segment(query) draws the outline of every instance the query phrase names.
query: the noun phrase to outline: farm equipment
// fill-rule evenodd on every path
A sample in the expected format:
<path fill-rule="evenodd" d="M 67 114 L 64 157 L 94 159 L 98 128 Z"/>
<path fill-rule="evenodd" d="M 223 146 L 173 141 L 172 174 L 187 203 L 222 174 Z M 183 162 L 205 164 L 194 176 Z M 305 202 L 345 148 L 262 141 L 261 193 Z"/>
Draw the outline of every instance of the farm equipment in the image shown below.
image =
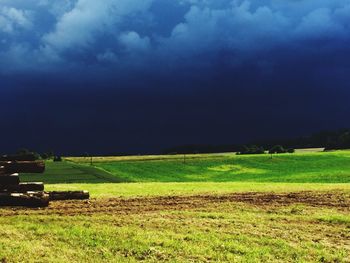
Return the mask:
<path fill-rule="evenodd" d="M 45 163 L 42 161 L 37 161 L 30 158 L 30 156 L 0 156 L 0 206 L 13 206 L 36 207 L 44 207 L 48 206 L 50 201 L 59 200 L 84 199 L 89 199 L 89 193 L 85 191 L 48 192 L 44 191 L 44 184 L 41 182 L 37 182 L 21 183 L 20 180 L 19 173 L 43 173 L 45 170 Z"/>

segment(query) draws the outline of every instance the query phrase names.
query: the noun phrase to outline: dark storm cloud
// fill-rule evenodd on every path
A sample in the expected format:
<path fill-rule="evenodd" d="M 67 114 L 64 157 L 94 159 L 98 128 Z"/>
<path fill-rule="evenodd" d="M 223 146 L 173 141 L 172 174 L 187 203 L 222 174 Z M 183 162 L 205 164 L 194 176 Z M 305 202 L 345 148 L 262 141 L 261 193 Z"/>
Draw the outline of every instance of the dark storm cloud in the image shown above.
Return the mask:
<path fill-rule="evenodd" d="M 302 135 L 312 131 L 348 126 L 347 116 L 350 112 L 347 101 L 350 94 L 348 87 L 350 71 L 350 4 L 349 0 L 305 0 L 301 1 L 255 0 L 247 1 L 233 0 L 0 0 L 0 109 L 5 115 L 6 129 L 2 130 L 2 135 L 12 139 L 7 141 L 9 147 L 30 145 L 44 149 L 50 147 L 68 152 L 81 152 L 87 145 L 97 152 L 157 150 L 179 144 L 194 143 L 233 143 L 266 137 Z"/>
<path fill-rule="evenodd" d="M 318 46 L 312 46 L 312 49 L 330 49 L 339 42 L 348 42 L 350 30 L 349 22 L 350 16 L 350 4 L 347 0 L 339 1 L 330 0 L 316 1 L 240 1 L 236 0 L 210 1 L 202 1 L 180 0 L 176 1 L 152 0 L 108 0 L 102 1 L 84 0 L 46 1 L 42 0 L 20 1 L 0 1 L 1 71 L 33 70 L 47 66 L 53 70 L 74 66 L 82 67 L 101 66 L 108 64 L 110 68 L 134 66 L 149 68 L 149 63 L 155 61 L 177 67 L 186 61 L 190 62 L 199 56 L 219 53 L 223 51 L 232 53 L 229 62 L 233 67 L 254 59 L 259 67 L 274 66 L 274 56 L 262 56 L 258 60 L 255 54 L 284 47 L 293 47 L 297 51 L 309 47 L 305 43 L 317 42 Z M 204 59 L 196 62 L 202 66 L 212 66 Z"/>

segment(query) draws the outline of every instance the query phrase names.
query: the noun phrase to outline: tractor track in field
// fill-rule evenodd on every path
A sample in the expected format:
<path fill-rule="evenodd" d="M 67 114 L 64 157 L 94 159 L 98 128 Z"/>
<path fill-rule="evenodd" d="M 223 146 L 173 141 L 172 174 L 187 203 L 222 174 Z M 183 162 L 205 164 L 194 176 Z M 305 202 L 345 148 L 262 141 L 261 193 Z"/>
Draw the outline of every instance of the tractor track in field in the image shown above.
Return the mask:
<path fill-rule="evenodd" d="M 334 208 L 346 211 L 350 211 L 350 193 L 338 192 L 334 191 L 330 192 L 326 192 L 304 191 L 305 192 L 277 193 L 268 193 L 256 192 L 236 193 L 221 195 L 213 195 L 173 196 L 147 197 L 125 198 L 104 198 L 85 200 L 56 201 L 50 203 L 49 207 L 37 209 L 17 208 L 0 208 L 0 216 L 25 215 L 73 215 L 71 216 L 98 214 L 113 214 L 120 215 L 148 213 L 163 211 L 189 210 L 207 207 L 211 205 L 226 203 L 245 203 L 261 207 L 282 206 L 297 204 L 302 204 L 317 207 Z"/>

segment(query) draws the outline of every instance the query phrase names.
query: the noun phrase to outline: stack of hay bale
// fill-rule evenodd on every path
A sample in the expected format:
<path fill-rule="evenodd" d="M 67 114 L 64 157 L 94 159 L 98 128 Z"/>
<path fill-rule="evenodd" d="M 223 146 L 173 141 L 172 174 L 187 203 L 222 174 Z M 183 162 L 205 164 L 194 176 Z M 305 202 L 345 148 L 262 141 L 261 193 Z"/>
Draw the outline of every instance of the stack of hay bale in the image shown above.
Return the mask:
<path fill-rule="evenodd" d="M 14 206 L 37 207 L 44 207 L 48 206 L 51 200 L 83 199 L 89 199 L 89 193 L 86 191 L 62 192 L 44 192 L 44 185 L 42 182 L 22 183 L 20 182 L 19 173 L 43 173 L 45 170 L 45 163 L 42 161 L 36 161 L 24 156 L 19 157 L 15 156 L 2 156 L 0 159 L 0 206 Z"/>

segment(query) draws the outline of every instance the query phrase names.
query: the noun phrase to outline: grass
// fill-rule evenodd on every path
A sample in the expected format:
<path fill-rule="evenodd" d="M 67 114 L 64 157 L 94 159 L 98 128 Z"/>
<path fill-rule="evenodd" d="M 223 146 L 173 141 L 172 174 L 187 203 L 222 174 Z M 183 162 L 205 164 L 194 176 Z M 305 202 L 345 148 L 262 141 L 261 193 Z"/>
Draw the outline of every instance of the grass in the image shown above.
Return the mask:
<path fill-rule="evenodd" d="M 50 184 L 45 186 L 45 189 L 50 191 L 79 190 L 88 190 L 93 198 L 121 197 L 150 196 L 188 195 L 207 194 L 225 194 L 235 192 L 271 192 L 280 193 L 304 191 L 341 191 L 350 192 L 350 184 L 336 184 L 288 183 L 258 183 L 236 182 L 221 183 L 205 182 L 200 182 L 196 183 L 117 183 L 95 184 Z"/>
<path fill-rule="evenodd" d="M 134 262 L 138 261 L 149 262 L 310 262 L 348 262 L 349 254 L 349 217 L 336 210 L 315 208 L 306 206 L 296 208 L 295 206 L 260 208 L 245 204 L 224 204 L 209 206 L 199 209 L 178 211 L 172 210 L 135 214 L 95 214 L 87 216 L 60 216 L 56 215 L 38 216 L 17 216 L 0 218 L 0 258 L 7 262 Z"/>
<path fill-rule="evenodd" d="M 277 205 L 273 203 L 264 206 L 234 202 L 203 203 L 201 207 L 188 209 L 167 208 L 162 210 L 132 213 L 127 210 L 119 213 L 108 211 L 84 215 L 84 201 L 81 205 L 82 214 L 72 216 L 64 214 L 64 206 L 61 214 L 38 214 L 34 211 L 9 210 L 19 215 L 0 216 L 0 262 L 95 262 L 302 262 L 349 262 L 350 254 L 350 214 L 348 209 L 317 207 L 305 204 L 293 204 Z M 93 198 L 100 200 L 117 197 L 126 198 L 149 196 L 180 196 L 202 194 L 220 195 L 235 192 L 287 192 L 310 191 L 320 194 L 332 192 L 343 192 L 350 195 L 350 151 L 345 151 L 321 153 L 309 151 L 293 154 L 277 155 L 271 160 L 268 155 L 260 156 L 237 156 L 233 154 L 199 155 L 187 156 L 185 165 L 181 155 L 162 156 L 106 157 L 93 158 L 94 166 L 90 166 L 88 158 L 68 158 L 66 162 L 58 163 L 48 162 L 45 175 L 21 175 L 21 181 L 44 181 L 46 190 L 89 190 Z M 0 214 L 8 210 L 2 207 Z"/>
<path fill-rule="evenodd" d="M 113 157 L 100 158 L 95 161 L 93 166 L 83 162 L 84 158 L 72 158 L 64 162 L 46 162 L 47 169 L 43 175 L 38 174 L 21 175 L 21 181 L 44 181 L 47 190 L 80 189 L 89 190 L 93 196 L 112 196 L 159 195 L 206 193 L 225 193 L 235 191 L 277 191 L 281 192 L 311 190 L 349 189 L 350 173 L 350 151 L 340 151 L 338 152 L 290 154 L 278 155 L 270 159 L 268 155 L 238 156 L 231 154 L 201 155 L 193 155 L 196 159 L 187 158 L 186 164 L 181 160 L 167 160 L 168 156 L 162 156 L 166 159 L 158 160 L 143 160 L 152 156 L 115 157 L 115 161 L 111 161 Z M 169 156 L 173 159 L 177 156 Z"/>
<path fill-rule="evenodd" d="M 191 155 L 186 158 L 185 164 L 182 159 L 175 159 L 176 156 L 165 156 L 156 160 L 152 159 L 147 161 L 148 156 L 144 157 L 140 156 L 119 158 L 121 157 L 94 158 L 94 166 L 102 170 L 112 174 L 121 181 L 128 182 L 275 182 L 298 183 L 350 183 L 350 151 L 339 151 L 337 152 L 317 152 L 275 155 L 272 159 L 267 155 L 238 156 L 233 154 L 207 155 Z M 84 158 L 70 158 L 69 160 L 79 163 L 84 164 Z"/>
<path fill-rule="evenodd" d="M 339 151 L 337 152 L 317 152 L 275 155 L 272 159 L 267 155 L 238 156 L 231 154 L 201 155 L 190 155 L 184 163 L 182 159 L 177 159 L 173 156 L 162 156 L 165 158 L 146 160 L 149 156 L 115 157 L 114 162 L 112 157 L 100 157 L 94 162 L 92 167 L 89 163 L 83 162 L 84 158 L 71 158 L 63 162 L 46 162 L 46 172 L 42 175 L 33 174 L 21 175 L 21 181 L 42 181 L 46 184 L 69 184 L 129 183 L 180 183 L 215 182 L 228 183 L 232 182 L 267 183 L 323 183 L 339 184 L 350 183 L 350 151 Z"/>
<path fill-rule="evenodd" d="M 88 165 L 81 165 L 73 163 L 67 162 L 52 162 L 48 161 L 50 162 L 46 162 L 46 168 L 44 174 L 21 174 L 21 181 L 25 182 L 32 181 L 40 181 L 46 184 L 53 184 L 73 183 L 77 184 L 82 183 L 89 183 L 93 184 L 104 183 L 117 183 L 122 181 L 119 178 L 107 172 Z"/>
<path fill-rule="evenodd" d="M 170 160 L 183 161 L 184 157 L 187 159 L 192 159 L 219 158 L 231 156 L 235 155 L 235 153 L 218 153 L 214 154 L 190 154 L 182 155 L 184 154 L 162 155 L 148 155 L 126 156 L 96 156 L 92 157 L 93 163 L 98 162 L 115 162 L 136 161 L 149 161 L 166 160 Z M 77 163 L 85 163 L 90 164 L 91 160 L 91 157 L 65 157 L 64 160 L 71 161 Z"/>

